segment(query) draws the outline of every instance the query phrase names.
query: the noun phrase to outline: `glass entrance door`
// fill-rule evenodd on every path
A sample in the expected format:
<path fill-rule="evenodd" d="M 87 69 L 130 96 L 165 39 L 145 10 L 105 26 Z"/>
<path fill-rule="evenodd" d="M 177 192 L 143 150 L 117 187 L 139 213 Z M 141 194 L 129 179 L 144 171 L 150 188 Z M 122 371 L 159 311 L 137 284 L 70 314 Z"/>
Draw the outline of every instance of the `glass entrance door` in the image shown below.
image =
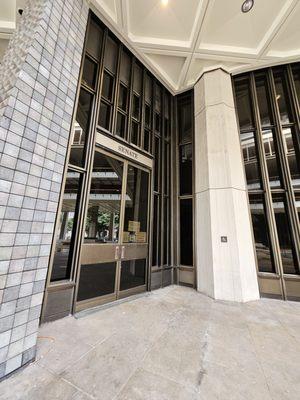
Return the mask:
<path fill-rule="evenodd" d="M 95 305 L 113 301 L 119 298 L 146 290 L 148 263 L 148 239 L 149 171 L 143 169 L 103 151 L 96 150 L 94 159 L 84 232 L 84 240 L 81 253 L 81 264 L 79 274 L 76 311 Z"/>

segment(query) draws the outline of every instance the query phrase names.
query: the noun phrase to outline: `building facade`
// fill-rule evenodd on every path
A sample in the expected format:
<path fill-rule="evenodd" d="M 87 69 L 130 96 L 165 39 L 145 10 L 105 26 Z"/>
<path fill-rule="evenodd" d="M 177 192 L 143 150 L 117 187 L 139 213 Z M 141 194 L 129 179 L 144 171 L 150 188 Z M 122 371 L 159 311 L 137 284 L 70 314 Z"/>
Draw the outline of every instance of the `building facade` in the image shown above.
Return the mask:
<path fill-rule="evenodd" d="M 0 379 L 34 359 L 39 325 L 90 308 L 174 284 L 187 285 L 215 299 L 240 302 L 257 300 L 261 295 L 298 301 L 300 294 L 300 227 L 299 223 L 300 169 L 300 62 L 295 62 L 233 75 L 221 66 L 204 71 L 189 89 L 177 94 L 152 70 L 86 0 L 29 0 L 0 65 L 0 138 L 1 161 L 0 199 L 1 203 L 0 268 Z"/>

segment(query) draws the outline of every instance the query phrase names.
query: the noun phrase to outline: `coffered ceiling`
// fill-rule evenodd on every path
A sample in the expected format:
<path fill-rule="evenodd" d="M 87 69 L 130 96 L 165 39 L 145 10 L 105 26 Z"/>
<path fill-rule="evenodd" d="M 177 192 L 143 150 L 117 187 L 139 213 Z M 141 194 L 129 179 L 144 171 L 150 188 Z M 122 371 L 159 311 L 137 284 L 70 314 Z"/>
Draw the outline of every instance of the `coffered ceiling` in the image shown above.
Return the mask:
<path fill-rule="evenodd" d="M 241 12 L 242 0 L 88 0 L 92 9 L 131 49 L 174 94 L 193 86 L 203 72 L 220 66 L 233 74 L 270 65 L 300 60 L 300 0 L 254 0 L 254 8 L 247 15 Z M 1 0 L 0 17 L 0 53 L 1 51 L 1 39 L 5 39 L 1 33 L 5 33 L 6 20 L 2 17 L 3 11 L 10 12 L 2 4 L 13 4 L 17 0 Z"/>

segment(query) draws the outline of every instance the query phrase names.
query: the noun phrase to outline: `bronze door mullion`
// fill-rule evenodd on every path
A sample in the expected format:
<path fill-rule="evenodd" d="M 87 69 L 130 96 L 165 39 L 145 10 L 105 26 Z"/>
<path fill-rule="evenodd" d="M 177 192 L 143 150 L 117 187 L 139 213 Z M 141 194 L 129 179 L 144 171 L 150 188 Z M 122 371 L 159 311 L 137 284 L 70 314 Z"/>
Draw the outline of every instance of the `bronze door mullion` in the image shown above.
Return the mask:
<path fill-rule="evenodd" d="M 273 257 L 277 274 L 280 276 L 280 284 L 283 298 L 286 298 L 286 290 L 283 278 L 283 269 L 280 249 L 277 231 L 275 216 L 273 208 L 272 194 L 270 186 L 269 176 L 262 134 L 262 127 L 260 117 L 255 80 L 254 73 L 250 73 L 250 84 L 251 88 L 253 109 L 256 128 L 255 135 L 257 145 L 258 155 L 263 192 L 263 196 L 266 206 L 267 221 L 269 221 L 269 230 L 271 245 L 271 249 L 273 252 Z"/>
<path fill-rule="evenodd" d="M 118 101 L 120 85 L 120 68 L 121 62 L 122 48 L 123 48 L 122 44 L 118 46 L 118 57 L 116 70 L 115 79 L 115 88 L 113 98 L 113 106 L 111 130 L 112 134 L 115 135 L 116 129 L 117 114 L 118 106 Z"/>
<path fill-rule="evenodd" d="M 284 188 L 287 196 L 288 216 L 290 217 L 291 225 L 290 223 L 292 237 L 291 238 L 292 242 L 291 244 L 294 248 L 299 269 L 300 265 L 299 242 L 300 232 L 299 227 L 298 216 L 296 210 L 294 191 L 292 185 L 292 181 L 288 163 L 285 145 L 284 140 L 279 108 L 278 104 L 276 100 L 276 90 L 275 86 L 274 77 L 271 69 L 269 69 L 268 73 L 271 96 L 271 103 L 273 104 L 273 108 L 275 121 L 277 128 L 275 131 L 276 133 L 276 137 L 279 149 L 279 155 L 283 178 L 284 180 Z"/>
<path fill-rule="evenodd" d="M 87 136 L 88 139 L 86 159 L 87 160 L 86 167 L 87 167 L 84 184 L 82 190 L 82 204 L 78 220 L 79 224 L 76 251 L 76 256 L 74 264 L 74 279 L 76 284 L 73 297 L 72 308 L 72 313 L 75 313 L 78 292 L 80 273 L 81 268 L 80 261 L 82 247 L 84 239 L 85 223 L 87 213 L 89 198 L 89 192 L 91 184 L 92 172 L 93 168 L 95 145 L 97 120 L 100 109 L 101 99 L 101 92 L 103 79 L 104 61 L 104 57 L 108 33 L 106 28 L 103 37 L 102 48 L 99 66 L 99 71 L 96 94 L 94 100 L 93 108 L 90 125 L 89 132 Z"/>

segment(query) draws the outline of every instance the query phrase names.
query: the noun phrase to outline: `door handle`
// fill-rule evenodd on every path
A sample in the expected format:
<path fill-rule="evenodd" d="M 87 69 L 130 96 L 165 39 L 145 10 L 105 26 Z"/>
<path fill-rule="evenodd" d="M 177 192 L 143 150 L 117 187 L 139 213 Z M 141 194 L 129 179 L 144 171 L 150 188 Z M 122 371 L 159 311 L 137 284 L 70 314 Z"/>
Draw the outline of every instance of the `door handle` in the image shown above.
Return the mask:
<path fill-rule="evenodd" d="M 118 260 L 119 258 L 119 246 L 116 246 L 115 249 L 115 260 Z"/>
<path fill-rule="evenodd" d="M 125 246 L 122 246 L 121 249 L 121 259 L 124 259 L 125 257 Z"/>

